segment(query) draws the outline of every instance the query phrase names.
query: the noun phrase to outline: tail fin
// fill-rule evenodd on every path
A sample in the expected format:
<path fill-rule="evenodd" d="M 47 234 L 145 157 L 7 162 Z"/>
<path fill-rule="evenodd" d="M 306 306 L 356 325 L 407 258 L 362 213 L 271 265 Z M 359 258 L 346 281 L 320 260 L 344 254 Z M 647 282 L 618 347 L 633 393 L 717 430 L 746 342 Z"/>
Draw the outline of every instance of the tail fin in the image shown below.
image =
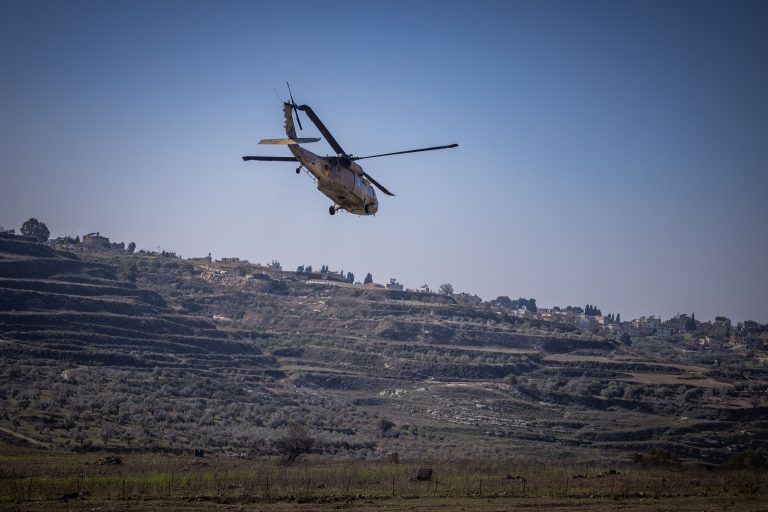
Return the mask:
<path fill-rule="evenodd" d="M 297 138 L 287 138 L 265 139 L 259 141 L 259 144 L 274 144 L 295 145 L 300 144 L 317 142 L 321 140 L 320 138 Z"/>
<path fill-rule="evenodd" d="M 292 104 L 285 102 L 284 105 L 284 113 L 285 121 L 284 126 L 286 131 L 286 135 L 291 139 L 296 139 L 296 132 L 295 127 L 293 122 L 292 111 Z"/>

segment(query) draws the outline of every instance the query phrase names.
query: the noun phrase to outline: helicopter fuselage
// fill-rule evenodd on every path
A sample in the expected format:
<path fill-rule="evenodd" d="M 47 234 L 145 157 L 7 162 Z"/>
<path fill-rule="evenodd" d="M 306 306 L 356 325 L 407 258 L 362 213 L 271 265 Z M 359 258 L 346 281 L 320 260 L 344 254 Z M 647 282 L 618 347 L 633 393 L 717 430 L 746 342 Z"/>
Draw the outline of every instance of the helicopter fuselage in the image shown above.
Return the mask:
<path fill-rule="evenodd" d="M 291 94 L 291 102 L 283 103 L 284 125 L 287 138 L 262 139 L 259 144 L 279 144 L 288 145 L 293 157 L 269 156 L 242 156 L 243 161 L 272 161 L 297 162 L 301 165 L 295 170 L 298 174 L 303 167 L 314 177 L 318 190 L 333 201 L 328 211 L 332 215 L 340 210 L 359 215 L 376 215 L 379 205 L 374 186 L 385 195 L 395 196 L 365 171 L 356 161 L 363 159 L 451 148 L 459 146 L 454 144 L 365 156 L 354 156 L 343 149 L 324 124 L 308 105 L 296 105 Z M 293 119 L 294 114 L 301 130 L 298 111 L 304 112 L 314 124 L 335 152 L 335 156 L 320 156 L 303 148 L 300 144 L 320 141 L 320 137 L 302 138 L 297 137 Z"/>
<path fill-rule="evenodd" d="M 288 145 L 289 149 L 301 165 L 307 169 L 316 179 L 318 189 L 335 203 L 333 207 L 337 210 L 342 209 L 358 215 L 374 215 L 378 210 L 378 202 L 374 188 L 362 175 L 363 170 L 358 164 L 343 156 L 332 156 L 322 157 L 297 145 Z"/>

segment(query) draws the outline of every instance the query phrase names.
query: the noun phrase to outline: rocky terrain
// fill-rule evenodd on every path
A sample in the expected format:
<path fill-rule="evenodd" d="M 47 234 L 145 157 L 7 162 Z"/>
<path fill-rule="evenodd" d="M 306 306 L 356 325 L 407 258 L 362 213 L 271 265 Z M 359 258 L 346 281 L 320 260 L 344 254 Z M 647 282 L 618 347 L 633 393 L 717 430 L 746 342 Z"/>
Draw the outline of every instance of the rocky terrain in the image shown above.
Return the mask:
<path fill-rule="evenodd" d="M 69 252 L 13 237 L 0 238 L 0 438 L 4 443 L 88 450 L 158 450 L 187 453 L 197 449 L 232 455 L 276 454 L 290 425 L 303 425 L 314 441 L 311 450 L 318 455 L 375 459 L 398 453 L 401 459 L 438 460 L 518 457 L 620 463 L 650 453 L 662 453 L 674 462 L 720 466 L 740 454 L 765 448 L 768 431 L 768 374 L 764 353 L 748 354 L 741 350 L 689 352 L 671 342 L 649 338 L 627 343 L 568 326 L 509 317 L 486 304 L 466 306 L 447 296 L 360 287 L 313 275 L 279 271 L 237 262 L 229 264 L 121 251 Z"/>

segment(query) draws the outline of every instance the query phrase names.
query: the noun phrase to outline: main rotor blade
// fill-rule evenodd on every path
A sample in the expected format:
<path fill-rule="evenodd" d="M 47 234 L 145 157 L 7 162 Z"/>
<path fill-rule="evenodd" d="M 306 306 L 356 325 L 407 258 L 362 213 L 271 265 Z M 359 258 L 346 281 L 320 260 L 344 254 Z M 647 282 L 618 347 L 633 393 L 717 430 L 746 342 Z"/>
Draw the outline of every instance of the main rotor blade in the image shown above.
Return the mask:
<path fill-rule="evenodd" d="M 277 161 L 294 162 L 299 161 L 295 157 L 263 156 L 244 156 L 241 158 L 245 161 Z"/>
<path fill-rule="evenodd" d="M 379 183 L 372 177 L 364 171 L 362 173 L 363 177 L 364 176 L 375 186 L 382 192 L 387 195 L 392 196 L 396 195 L 389 191 Z"/>
<path fill-rule="evenodd" d="M 445 149 L 457 147 L 459 146 L 457 143 L 448 145 L 433 147 L 424 148 L 412 150 L 403 151 L 381 154 L 365 156 L 361 157 L 350 157 L 350 159 L 354 161 L 363 159 L 394 155 L 427 151 Z"/>
<path fill-rule="evenodd" d="M 307 105 L 301 105 L 294 108 L 305 112 L 310 119 L 315 125 L 338 155 L 346 155 L 346 153 L 312 109 Z"/>

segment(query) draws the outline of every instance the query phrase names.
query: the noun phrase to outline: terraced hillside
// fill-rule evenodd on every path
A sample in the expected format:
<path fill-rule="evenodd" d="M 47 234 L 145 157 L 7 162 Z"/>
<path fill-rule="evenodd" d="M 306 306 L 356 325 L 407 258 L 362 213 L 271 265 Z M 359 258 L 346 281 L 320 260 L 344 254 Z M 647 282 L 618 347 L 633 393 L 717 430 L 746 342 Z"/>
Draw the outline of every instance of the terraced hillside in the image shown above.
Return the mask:
<path fill-rule="evenodd" d="M 742 451 L 764 447 L 768 436 L 768 408 L 765 400 L 768 372 L 760 358 L 740 353 L 690 353 L 660 340 L 637 340 L 632 346 L 566 326 L 509 318 L 486 305 L 465 307 L 449 297 L 363 288 L 304 275 L 235 264 L 227 265 L 159 256 L 112 252 L 71 254 L 17 239 L 0 239 L 0 392 L 2 437 L 9 443 L 30 443 L 86 449 L 156 449 L 186 452 L 198 448 L 223 453 L 278 454 L 289 426 L 298 423 L 307 427 L 316 454 L 378 458 L 397 451 L 401 458 L 430 459 L 521 457 L 583 461 L 621 462 L 655 447 L 690 463 L 721 464 Z"/>

